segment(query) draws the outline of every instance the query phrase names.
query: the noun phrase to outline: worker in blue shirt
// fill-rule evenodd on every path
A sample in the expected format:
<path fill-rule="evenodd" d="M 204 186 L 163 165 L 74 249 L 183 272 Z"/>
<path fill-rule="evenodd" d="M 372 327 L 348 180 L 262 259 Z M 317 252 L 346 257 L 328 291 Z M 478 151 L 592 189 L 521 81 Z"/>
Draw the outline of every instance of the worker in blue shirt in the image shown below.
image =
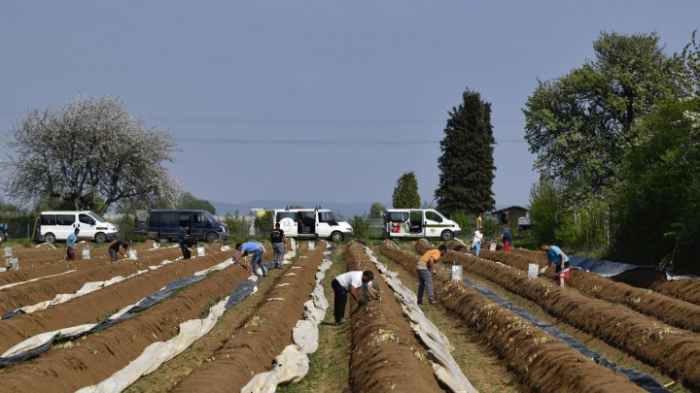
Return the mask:
<path fill-rule="evenodd" d="M 77 241 L 77 236 L 79 233 L 79 228 L 75 228 L 74 233 L 72 233 L 68 236 L 66 242 L 66 252 L 65 261 L 76 261 L 76 255 L 74 247 Z"/>
<path fill-rule="evenodd" d="M 545 267 L 540 270 L 541 275 L 545 273 L 545 272 L 551 264 L 555 264 L 555 274 L 554 278 L 561 287 L 564 287 L 564 280 L 569 278 L 570 274 L 569 258 L 560 248 L 554 245 L 548 245 L 543 243 L 538 247 L 543 251 L 545 251 L 548 263 Z"/>
<path fill-rule="evenodd" d="M 502 234 L 495 240 L 503 239 L 504 243 L 504 246 L 503 251 L 506 252 L 510 252 L 510 250 L 512 242 L 512 237 L 509 231 L 509 230 L 508 226 L 503 226 Z"/>
<path fill-rule="evenodd" d="M 258 274 L 256 268 L 257 263 L 260 267 L 265 278 L 267 271 L 262 262 L 263 249 L 262 245 L 256 242 L 247 242 L 245 243 L 236 243 L 235 249 L 239 251 L 239 254 L 235 260 L 235 262 L 239 262 L 241 258 L 249 254 L 253 254 L 251 264 L 254 272 L 257 276 Z"/>

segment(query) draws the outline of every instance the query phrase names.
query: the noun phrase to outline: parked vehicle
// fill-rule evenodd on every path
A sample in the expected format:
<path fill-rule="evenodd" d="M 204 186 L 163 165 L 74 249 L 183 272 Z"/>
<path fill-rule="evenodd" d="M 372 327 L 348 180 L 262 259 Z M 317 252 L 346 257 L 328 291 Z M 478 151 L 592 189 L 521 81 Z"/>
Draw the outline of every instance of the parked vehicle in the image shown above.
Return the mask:
<path fill-rule="evenodd" d="M 273 216 L 273 225 L 279 222 L 281 228 L 284 232 L 286 237 L 295 238 L 316 238 L 329 239 L 334 242 L 341 242 L 344 238 L 353 236 L 353 228 L 349 223 L 342 221 L 329 209 L 316 208 L 314 209 L 275 209 Z"/>
<path fill-rule="evenodd" d="M 39 240 L 43 240 L 48 243 L 65 240 L 77 228 L 81 229 L 77 239 L 92 240 L 98 243 L 103 243 L 117 237 L 118 229 L 116 225 L 107 221 L 92 211 L 46 211 L 41 213 L 38 222 L 39 227 L 37 233 Z"/>
<path fill-rule="evenodd" d="M 188 224 L 190 227 L 190 236 L 199 240 L 203 240 L 211 243 L 217 240 L 226 240 L 229 236 L 229 230 L 228 226 L 217 220 L 210 212 L 203 210 L 152 210 L 149 212 L 141 211 L 137 213 L 135 218 L 134 235 L 143 235 L 155 240 L 164 239 L 169 240 L 178 238 L 180 228 Z"/>
<path fill-rule="evenodd" d="M 389 238 L 440 238 L 444 241 L 448 241 L 461 234 L 461 229 L 459 225 L 433 209 L 388 209 L 384 215 L 384 237 Z"/>

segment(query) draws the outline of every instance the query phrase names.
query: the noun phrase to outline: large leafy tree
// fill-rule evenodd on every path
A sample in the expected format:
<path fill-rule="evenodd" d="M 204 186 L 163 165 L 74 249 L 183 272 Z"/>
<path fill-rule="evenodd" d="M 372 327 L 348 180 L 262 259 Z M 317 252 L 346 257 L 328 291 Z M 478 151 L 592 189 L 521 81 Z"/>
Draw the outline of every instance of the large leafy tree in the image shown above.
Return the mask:
<path fill-rule="evenodd" d="M 216 214 L 216 210 L 212 203 L 207 200 L 197 198 L 189 192 L 184 192 L 180 198 L 178 207 L 182 209 L 187 209 L 206 210 L 212 214 Z"/>
<path fill-rule="evenodd" d="M 374 219 L 380 218 L 383 212 L 386 211 L 386 207 L 382 204 L 378 202 L 373 202 L 370 208 L 369 214 L 369 218 Z"/>
<path fill-rule="evenodd" d="M 102 214 L 113 206 L 123 204 L 138 204 L 149 205 L 157 201 L 168 200 L 172 205 L 176 203 L 180 187 L 169 175 L 164 163 L 174 161 L 173 153 L 177 147 L 170 133 L 147 128 L 142 120 L 128 113 L 119 98 L 108 96 L 95 100 L 91 97 L 81 95 L 55 110 L 31 110 L 14 127 L 12 138 L 5 145 L 16 152 L 2 163 L 2 168 L 9 173 L 4 184 L 5 191 L 14 199 L 23 203 L 38 202 L 51 198 L 65 202 L 76 209 L 92 209 Z"/>
<path fill-rule="evenodd" d="M 482 100 L 479 93 L 467 90 L 462 94 L 462 103 L 451 111 L 444 131 L 445 136 L 441 143 L 442 154 L 438 161 L 440 170 L 439 186 L 435 193 L 439 209 L 445 213 L 451 214 L 461 211 L 476 214 L 493 209 L 495 203 L 492 188 L 495 169 L 493 155 L 495 143 L 491 121 L 491 104 Z"/>
<path fill-rule="evenodd" d="M 421 204 L 420 201 L 420 197 L 418 193 L 418 184 L 414 172 L 411 171 L 403 174 L 397 181 L 396 188 L 395 186 L 392 199 L 393 207 L 396 208 L 420 208 Z"/>
<path fill-rule="evenodd" d="M 555 179 L 564 186 L 569 201 L 573 202 L 600 197 L 613 186 L 617 178 L 617 171 L 625 152 L 638 142 L 638 135 L 633 125 L 636 119 L 652 111 L 658 103 L 685 94 L 689 88 L 682 56 L 666 55 L 656 33 L 628 35 L 604 32 L 594 43 L 595 58 L 557 79 L 541 82 L 529 98 L 523 111 L 526 118 L 526 139 L 530 146 L 530 151 L 538 155 L 535 164 L 536 168 Z"/>

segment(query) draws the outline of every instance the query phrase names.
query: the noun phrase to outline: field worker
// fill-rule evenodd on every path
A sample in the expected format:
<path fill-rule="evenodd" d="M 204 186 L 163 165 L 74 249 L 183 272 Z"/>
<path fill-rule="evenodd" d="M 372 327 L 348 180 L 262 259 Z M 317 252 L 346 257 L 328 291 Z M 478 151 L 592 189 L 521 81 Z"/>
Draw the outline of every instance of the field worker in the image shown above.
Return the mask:
<path fill-rule="evenodd" d="M 569 258 L 560 248 L 554 245 L 548 245 L 543 243 L 538 246 L 543 251 L 545 251 L 548 262 L 547 266 L 541 269 L 539 273 L 544 274 L 548 268 L 552 263 L 556 266 L 554 279 L 558 282 L 559 286 L 564 287 L 564 281 L 569 278 L 570 274 Z"/>
<path fill-rule="evenodd" d="M 121 254 L 126 258 L 128 257 L 127 252 L 129 245 L 132 242 L 128 240 L 121 241 L 117 241 L 110 246 L 108 250 L 111 262 L 117 262 L 118 258 L 117 259 L 117 254 Z"/>
<path fill-rule="evenodd" d="M 428 251 L 421 257 L 417 263 L 417 274 L 419 278 L 419 286 L 417 294 L 418 305 L 422 304 L 424 290 L 427 290 L 428 298 L 430 304 L 437 304 L 438 302 L 435 298 L 434 294 L 432 278 L 431 274 L 434 273 L 434 264 L 446 253 L 447 249 L 446 245 L 442 244 L 437 249 L 433 249 Z"/>
<path fill-rule="evenodd" d="M 236 243 L 235 249 L 240 252 L 238 256 L 235 260 L 235 262 L 239 262 L 243 257 L 249 254 L 253 254 L 251 263 L 254 274 L 258 275 L 256 268 L 256 264 L 258 264 L 263 272 L 262 276 L 265 277 L 267 271 L 262 262 L 263 248 L 261 244 L 256 242 L 248 242 L 244 243 Z"/>
<path fill-rule="evenodd" d="M 481 243 L 483 239 L 483 235 L 482 230 L 481 228 L 478 228 L 474 233 L 472 241 L 472 248 L 475 249 L 475 254 L 478 259 L 479 257 L 480 250 L 481 246 Z"/>
<path fill-rule="evenodd" d="M 74 233 L 72 233 L 68 236 L 66 242 L 66 252 L 65 261 L 76 261 L 76 255 L 74 247 L 77 241 L 77 236 L 80 232 L 79 228 L 75 228 Z"/>
<path fill-rule="evenodd" d="M 190 224 L 185 224 L 184 226 L 180 227 L 178 235 L 178 243 L 182 253 L 184 259 L 190 259 L 191 255 L 191 251 L 189 247 L 187 247 L 186 241 L 190 234 Z"/>
<path fill-rule="evenodd" d="M 346 322 L 344 317 L 347 300 L 347 293 L 349 292 L 356 302 L 360 303 L 361 299 L 361 293 L 357 290 L 374 279 L 373 271 L 349 271 L 336 277 L 332 282 L 332 286 L 334 293 L 334 316 L 336 325 L 340 325 Z M 372 289 L 368 289 L 369 295 L 375 299 L 377 298 Z"/>
<path fill-rule="evenodd" d="M 503 226 L 502 234 L 495 240 L 502 239 L 503 239 L 504 243 L 504 252 L 510 252 L 510 247 L 512 243 L 512 237 L 509 231 L 509 230 L 508 226 Z"/>
<path fill-rule="evenodd" d="M 272 244 L 273 250 L 273 268 L 281 268 L 283 264 L 285 250 L 284 235 L 284 231 L 280 228 L 280 224 L 279 222 L 275 224 L 275 228 L 270 233 L 270 239 Z"/>

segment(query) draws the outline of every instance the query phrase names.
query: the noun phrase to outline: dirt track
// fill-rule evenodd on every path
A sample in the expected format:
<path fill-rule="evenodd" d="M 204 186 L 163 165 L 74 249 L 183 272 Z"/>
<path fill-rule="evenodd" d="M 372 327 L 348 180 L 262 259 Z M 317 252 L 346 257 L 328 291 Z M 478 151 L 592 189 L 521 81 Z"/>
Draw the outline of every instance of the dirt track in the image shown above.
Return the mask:
<path fill-rule="evenodd" d="M 429 392 L 442 391 L 437 382 L 430 367 L 425 360 L 425 351 L 414 337 L 413 332 L 404 318 L 398 305 L 394 300 L 394 296 L 373 264 L 367 257 L 360 243 L 353 242 L 348 247 L 344 255 L 347 271 L 355 270 L 372 271 L 375 276 L 374 281 L 379 285 L 382 299 L 378 301 L 372 301 L 361 307 L 351 299 L 350 316 L 351 349 L 350 380 L 352 392 L 385 392 L 389 391 L 406 392 L 412 391 Z"/>
<path fill-rule="evenodd" d="M 284 348 L 292 342 L 292 329 L 304 313 L 303 303 L 308 300 L 315 283 L 315 274 L 322 259 L 325 246 L 319 243 L 314 251 L 309 251 L 304 258 L 300 258 L 288 269 L 286 274 L 278 278 L 277 283 L 264 298 L 258 310 L 240 328 L 233 332 L 230 339 L 212 356 L 211 360 L 205 363 L 186 378 L 173 390 L 176 392 L 191 392 L 195 391 L 218 392 L 240 391 L 251 379 L 253 375 L 270 370 L 274 358 L 281 353 Z"/>
<path fill-rule="evenodd" d="M 518 377 L 521 385 L 532 391 L 623 392 L 641 391 L 623 375 L 615 373 L 594 363 L 579 352 L 567 346 L 561 341 L 531 325 L 510 311 L 498 306 L 487 298 L 461 283 L 452 281 L 445 272 L 434 276 L 436 293 L 443 305 L 451 312 L 459 316 L 469 328 L 477 330 L 484 339 L 487 346 L 497 353 L 499 357 L 505 360 L 509 369 Z M 389 242 L 381 246 L 381 253 L 414 274 L 417 257 L 395 248 Z"/>
<path fill-rule="evenodd" d="M 700 364 L 700 339 L 695 335 L 674 329 L 618 306 L 614 306 L 601 300 L 591 299 L 569 289 L 563 289 L 553 285 L 551 279 L 528 279 L 525 272 L 497 264 L 483 259 L 479 260 L 459 252 L 448 251 L 448 259 L 464 266 L 465 271 L 475 274 L 495 283 L 509 291 L 534 302 L 551 315 L 583 331 L 602 339 L 611 345 L 627 352 L 679 380 L 691 389 L 700 389 L 700 375 L 697 371 Z"/>

